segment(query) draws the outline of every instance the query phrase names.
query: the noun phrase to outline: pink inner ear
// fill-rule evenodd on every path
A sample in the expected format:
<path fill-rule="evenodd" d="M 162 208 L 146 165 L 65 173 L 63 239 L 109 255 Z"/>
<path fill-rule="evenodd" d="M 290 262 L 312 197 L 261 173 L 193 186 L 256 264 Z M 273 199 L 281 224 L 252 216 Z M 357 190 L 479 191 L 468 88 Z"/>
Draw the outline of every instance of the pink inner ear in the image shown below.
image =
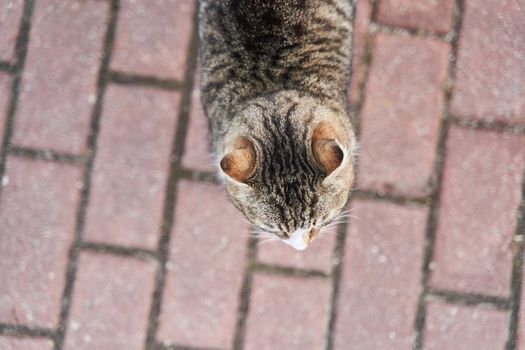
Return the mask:
<path fill-rule="evenodd" d="M 220 163 L 221 168 L 227 175 L 240 182 L 245 182 L 253 173 L 255 166 L 255 158 L 256 156 L 253 144 L 247 137 L 238 137 L 234 142 L 231 149 L 222 159 Z"/>
<path fill-rule="evenodd" d="M 327 176 L 340 166 L 343 159 L 343 152 L 336 142 L 337 135 L 333 126 L 326 122 L 321 122 L 315 129 L 312 136 L 312 149 L 315 160 Z"/>

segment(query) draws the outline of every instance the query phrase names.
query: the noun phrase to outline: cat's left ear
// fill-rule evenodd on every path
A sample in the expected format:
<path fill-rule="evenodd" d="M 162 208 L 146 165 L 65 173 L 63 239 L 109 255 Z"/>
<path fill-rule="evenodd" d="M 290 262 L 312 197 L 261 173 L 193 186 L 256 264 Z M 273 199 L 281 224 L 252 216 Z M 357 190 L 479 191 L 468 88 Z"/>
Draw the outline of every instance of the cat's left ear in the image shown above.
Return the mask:
<path fill-rule="evenodd" d="M 241 136 L 237 137 L 229 148 L 227 152 L 220 161 L 220 167 L 225 174 L 237 181 L 243 183 L 252 175 L 255 169 L 256 161 L 256 152 L 253 143 L 246 137 Z"/>
<path fill-rule="evenodd" d="M 322 169 L 326 176 L 323 182 L 326 185 L 346 186 L 350 187 L 352 185 L 354 178 L 351 149 L 348 144 L 351 140 L 351 135 L 346 135 L 344 130 L 329 122 L 323 121 L 314 128 L 311 141 L 311 147 L 313 155 L 318 166 Z"/>
<path fill-rule="evenodd" d="M 341 137 L 337 132 L 336 128 L 331 124 L 327 122 L 320 122 L 315 128 L 312 135 L 311 146 L 313 155 L 317 164 L 324 172 L 328 176 L 338 168 L 343 162 L 347 148 L 341 143 Z"/>

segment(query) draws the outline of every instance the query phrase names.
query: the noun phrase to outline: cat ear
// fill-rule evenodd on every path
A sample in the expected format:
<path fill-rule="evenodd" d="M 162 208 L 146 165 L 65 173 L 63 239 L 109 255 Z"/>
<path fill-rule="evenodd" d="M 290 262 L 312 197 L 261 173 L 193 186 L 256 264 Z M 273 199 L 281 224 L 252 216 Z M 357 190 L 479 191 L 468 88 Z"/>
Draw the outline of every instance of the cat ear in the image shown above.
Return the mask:
<path fill-rule="evenodd" d="M 321 122 L 315 127 L 312 137 L 311 146 L 314 157 L 317 163 L 327 176 L 340 166 L 344 158 L 344 154 L 339 143 L 335 128 L 330 124 L 326 122 Z"/>
<path fill-rule="evenodd" d="M 244 183 L 253 173 L 255 166 L 256 155 L 254 145 L 248 138 L 242 136 L 236 138 L 226 154 L 220 161 L 220 167 L 226 174 L 237 181 Z"/>

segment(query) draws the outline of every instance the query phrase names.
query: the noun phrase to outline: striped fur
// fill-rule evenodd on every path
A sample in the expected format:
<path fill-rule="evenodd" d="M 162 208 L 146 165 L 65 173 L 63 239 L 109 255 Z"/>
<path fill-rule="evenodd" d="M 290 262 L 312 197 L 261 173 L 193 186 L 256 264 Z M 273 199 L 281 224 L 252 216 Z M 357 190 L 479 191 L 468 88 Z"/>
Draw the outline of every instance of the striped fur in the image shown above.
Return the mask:
<path fill-rule="evenodd" d="M 255 167 L 246 179 L 240 182 L 225 174 L 225 186 L 231 200 L 253 223 L 285 240 L 296 230 L 322 227 L 337 215 L 346 202 L 354 178 L 352 161 L 355 139 L 347 113 L 347 99 L 352 31 L 352 2 L 348 0 L 204 0 L 200 1 L 199 20 L 202 101 L 209 120 L 212 147 L 219 161 L 230 152 L 235 141 L 238 137 L 248 138 L 254 145 Z M 312 133 L 321 122 L 330 123 L 337 135 L 337 142 L 344 156 L 340 166 L 328 175 L 322 165 L 317 163 L 312 153 Z"/>

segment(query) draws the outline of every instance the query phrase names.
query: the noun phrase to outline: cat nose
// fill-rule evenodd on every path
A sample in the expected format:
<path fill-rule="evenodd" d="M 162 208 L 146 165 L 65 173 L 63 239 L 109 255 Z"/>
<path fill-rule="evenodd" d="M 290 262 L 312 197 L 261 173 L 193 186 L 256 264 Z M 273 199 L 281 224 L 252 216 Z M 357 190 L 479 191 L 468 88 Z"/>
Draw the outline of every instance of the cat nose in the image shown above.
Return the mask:
<path fill-rule="evenodd" d="M 307 235 L 305 238 L 307 243 L 309 244 L 315 240 L 319 232 L 319 229 L 317 228 L 313 228 L 309 231 L 308 231 Z"/>

